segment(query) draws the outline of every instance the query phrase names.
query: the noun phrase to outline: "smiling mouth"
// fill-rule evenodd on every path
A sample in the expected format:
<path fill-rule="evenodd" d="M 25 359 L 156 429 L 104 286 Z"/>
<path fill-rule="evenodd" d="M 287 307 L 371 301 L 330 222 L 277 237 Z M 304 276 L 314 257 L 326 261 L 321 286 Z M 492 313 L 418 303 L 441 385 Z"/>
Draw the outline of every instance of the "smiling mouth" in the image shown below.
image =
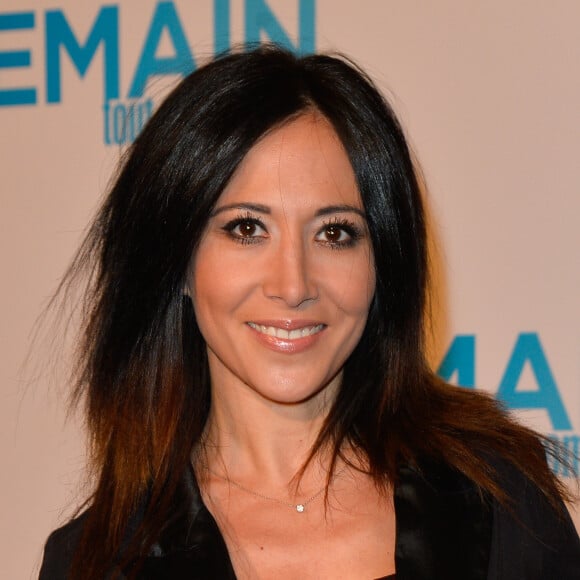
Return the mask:
<path fill-rule="evenodd" d="M 307 326 L 298 329 L 288 330 L 271 326 L 258 325 L 258 324 L 251 322 L 247 322 L 248 326 L 260 333 L 269 336 L 287 340 L 294 340 L 310 336 L 317 334 L 323 330 L 325 326 L 324 324 L 319 324 L 311 326 Z"/>

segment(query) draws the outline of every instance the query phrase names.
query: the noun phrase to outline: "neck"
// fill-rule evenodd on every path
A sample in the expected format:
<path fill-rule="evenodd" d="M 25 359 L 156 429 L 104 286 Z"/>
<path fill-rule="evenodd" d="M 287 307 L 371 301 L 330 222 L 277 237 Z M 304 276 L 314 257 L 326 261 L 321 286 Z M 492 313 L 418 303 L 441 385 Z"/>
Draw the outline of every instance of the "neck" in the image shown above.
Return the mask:
<path fill-rule="evenodd" d="M 198 460 L 216 472 L 238 481 L 256 481 L 267 482 L 268 486 L 277 487 L 288 486 L 306 462 L 326 417 L 338 385 L 338 377 L 335 384 L 331 383 L 309 400 L 297 403 L 279 403 L 267 399 L 245 384 L 212 384 L 212 404 L 202 444 L 198 450 Z M 316 485 L 327 478 L 331 454 L 329 450 L 323 450 L 309 465 L 305 473 L 305 484 L 309 481 Z"/>

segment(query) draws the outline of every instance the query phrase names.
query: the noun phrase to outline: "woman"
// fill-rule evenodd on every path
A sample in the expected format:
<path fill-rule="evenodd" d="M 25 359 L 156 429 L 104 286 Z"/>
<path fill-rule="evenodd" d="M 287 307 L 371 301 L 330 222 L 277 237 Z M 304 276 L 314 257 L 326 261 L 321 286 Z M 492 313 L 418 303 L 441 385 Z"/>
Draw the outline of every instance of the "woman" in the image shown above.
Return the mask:
<path fill-rule="evenodd" d="M 138 137 L 67 278 L 65 286 L 88 269 L 91 283 L 86 303 L 86 321 L 77 376 L 76 398 L 86 398 L 97 480 L 87 511 L 49 537 L 40 578 L 385 578 L 580 578 L 580 544 L 564 505 L 565 491 L 549 470 L 539 436 L 514 422 L 489 396 L 445 385 L 425 365 L 423 321 L 427 276 L 425 223 L 418 183 L 403 133 L 392 111 L 365 75 L 344 60 L 325 56 L 296 57 L 274 46 L 221 57 L 190 75 L 171 94 Z"/>

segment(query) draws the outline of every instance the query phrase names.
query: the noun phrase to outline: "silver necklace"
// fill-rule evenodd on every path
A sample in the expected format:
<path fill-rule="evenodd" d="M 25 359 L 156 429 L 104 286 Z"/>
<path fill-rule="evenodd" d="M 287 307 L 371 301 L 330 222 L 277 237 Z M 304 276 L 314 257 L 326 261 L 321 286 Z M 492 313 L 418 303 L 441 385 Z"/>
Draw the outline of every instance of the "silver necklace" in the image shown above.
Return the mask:
<path fill-rule="evenodd" d="M 250 489 L 244 486 L 228 477 L 215 472 L 205 464 L 204 466 L 209 473 L 227 482 L 237 488 L 256 497 L 269 501 L 275 502 L 290 508 L 294 510 L 298 513 L 303 513 L 308 505 L 320 496 L 326 490 L 326 485 L 324 486 L 313 495 L 301 503 L 296 504 L 260 493 Z M 345 465 L 331 478 L 334 479 L 340 475 L 346 468 Z"/>

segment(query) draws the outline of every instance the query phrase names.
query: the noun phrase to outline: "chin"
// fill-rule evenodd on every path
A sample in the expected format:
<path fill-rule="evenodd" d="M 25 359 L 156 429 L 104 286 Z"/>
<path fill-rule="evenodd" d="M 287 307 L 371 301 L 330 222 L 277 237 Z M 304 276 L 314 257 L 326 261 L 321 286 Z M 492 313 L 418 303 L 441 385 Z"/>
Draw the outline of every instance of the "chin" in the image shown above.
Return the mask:
<path fill-rule="evenodd" d="M 271 402 L 286 405 L 295 405 L 308 402 L 322 396 L 326 392 L 329 394 L 328 390 L 333 388 L 333 377 L 329 378 L 322 378 L 317 381 L 312 379 L 308 380 L 303 377 L 279 377 L 274 377 L 266 384 L 263 383 L 263 376 L 261 381 L 263 388 L 257 385 L 254 387 L 259 394 Z"/>

